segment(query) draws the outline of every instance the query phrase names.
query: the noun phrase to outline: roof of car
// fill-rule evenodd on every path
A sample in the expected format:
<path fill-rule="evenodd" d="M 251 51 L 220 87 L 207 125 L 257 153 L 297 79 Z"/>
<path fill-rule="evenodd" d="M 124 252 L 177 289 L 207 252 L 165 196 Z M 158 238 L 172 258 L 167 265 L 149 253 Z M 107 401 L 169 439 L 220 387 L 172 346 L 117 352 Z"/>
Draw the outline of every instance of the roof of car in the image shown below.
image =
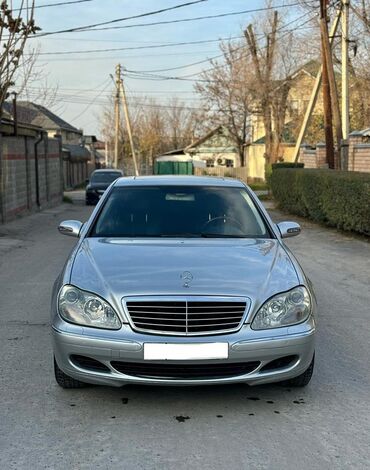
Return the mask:
<path fill-rule="evenodd" d="M 151 176 L 127 177 L 122 177 L 116 180 L 115 185 L 118 186 L 125 186 L 129 185 L 146 186 L 156 185 L 171 186 L 171 185 L 178 186 L 214 186 L 243 187 L 245 183 L 233 178 L 226 178 L 210 176 L 200 176 L 178 175 L 153 175 Z"/>
<path fill-rule="evenodd" d="M 98 169 L 93 171 L 93 173 L 103 173 L 107 172 L 111 173 L 112 172 L 116 172 L 122 174 L 122 170 L 111 168 L 107 168 L 103 169 Z"/>

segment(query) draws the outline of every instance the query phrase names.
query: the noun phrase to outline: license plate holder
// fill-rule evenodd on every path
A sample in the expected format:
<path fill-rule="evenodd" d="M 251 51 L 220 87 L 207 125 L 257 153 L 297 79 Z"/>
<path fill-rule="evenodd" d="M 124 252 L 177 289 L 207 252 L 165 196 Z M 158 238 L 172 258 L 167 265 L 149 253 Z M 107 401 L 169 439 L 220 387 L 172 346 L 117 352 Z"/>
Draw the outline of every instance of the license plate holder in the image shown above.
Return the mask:
<path fill-rule="evenodd" d="M 229 354 L 228 343 L 223 343 L 218 343 L 144 343 L 144 360 L 199 360 L 222 359 L 228 359 Z"/>

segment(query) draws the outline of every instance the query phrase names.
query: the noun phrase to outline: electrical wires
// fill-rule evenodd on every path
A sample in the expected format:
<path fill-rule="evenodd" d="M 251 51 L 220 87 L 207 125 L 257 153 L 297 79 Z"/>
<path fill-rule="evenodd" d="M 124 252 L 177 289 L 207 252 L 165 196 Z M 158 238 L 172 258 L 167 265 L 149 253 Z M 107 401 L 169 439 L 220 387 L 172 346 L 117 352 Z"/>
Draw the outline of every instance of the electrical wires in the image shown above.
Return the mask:
<path fill-rule="evenodd" d="M 128 17 L 120 18 L 100 23 L 93 24 L 67 29 L 42 33 L 32 36 L 35 37 L 42 37 L 57 34 L 74 32 L 97 31 L 132 28 L 152 26 L 196 21 L 208 19 L 212 19 L 258 12 L 287 8 L 300 5 L 300 2 L 289 3 L 272 6 L 250 9 L 240 11 L 224 13 L 214 15 L 210 15 L 172 20 L 152 22 L 153 23 L 144 23 L 116 26 L 104 26 L 136 18 L 159 14 L 160 13 L 188 6 L 194 4 L 203 2 L 209 0 L 197 0 L 194 1 L 159 10 L 140 14 Z M 314 0 L 310 0 L 310 3 L 316 1 Z"/>
<path fill-rule="evenodd" d="M 116 23 L 133 19 L 155 15 L 165 12 L 201 3 L 208 1 L 209 0 L 194 0 L 189 2 L 176 5 L 166 8 L 156 10 L 139 14 L 126 17 L 118 18 L 111 20 L 103 22 L 72 28 L 42 33 L 32 36 L 35 37 L 42 37 L 57 34 L 73 32 L 80 32 L 93 30 L 94 31 L 98 31 L 97 27 L 102 26 L 108 25 Z M 113 29 L 113 27 L 109 28 L 100 28 L 103 29 Z"/>
<path fill-rule="evenodd" d="M 144 71 L 126 70 L 128 78 L 131 78 L 153 80 L 178 80 L 203 81 L 200 79 L 191 79 L 190 77 L 196 76 L 207 71 L 212 70 L 216 68 L 221 68 L 226 66 L 225 64 L 217 65 L 210 68 L 197 73 L 176 77 L 163 76 L 153 74 L 156 72 L 168 71 L 180 69 L 189 67 L 203 63 L 207 63 L 213 60 L 223 57 L 223 54 L 218 54 L 218 55 L 199 61 L 184 65 L 165 69 L 148 70 Z M 294 31 L 305 25 L 309 22 L 316 17 L 316 15 L 312 16 L 305 22 L 301 24 L 292 30 L 286 30 L 287 27 L 305 17 L 310 13 L 305 12 L 302 16 L 296 18 L 279 29 L 277 30 L 281 32 L 285 30 L 284 34 L 277 39 L 280 40 L 292 31 Z M 233 51 L 241 50 L 245 48 L 245 44 L 242 46 L 238 47 Z M 248 58 L 249 53 L 244 56 Z M 237 58 L 238 61 L 243 56 Z"/>

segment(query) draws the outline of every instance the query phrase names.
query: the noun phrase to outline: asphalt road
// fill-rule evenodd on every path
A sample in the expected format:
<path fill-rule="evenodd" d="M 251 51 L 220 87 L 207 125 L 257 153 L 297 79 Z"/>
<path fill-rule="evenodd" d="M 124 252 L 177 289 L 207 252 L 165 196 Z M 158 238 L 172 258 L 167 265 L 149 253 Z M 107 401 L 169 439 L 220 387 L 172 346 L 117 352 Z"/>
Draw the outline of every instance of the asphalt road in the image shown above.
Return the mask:
<path fill-rule="evenodd" d="M 56 230 L 57 223 L 64 219 L 86 219 L 91 209 L 76 205 L 64 205 L 59 208 L 29 217 L 0 228 L 0 349 L 1 353 L 0 396 L 0 469 L 184 469 L 191 468 L 214 469 L 364 469 L 370 467 L 370 327 L 370 243 L 305 222 L 302 235 L 287 242 L 315 284 L 320 313 L 316 368 L 312 381 L 306 389 L 295 390 L 277 386 L 249 387 L 243 385 L 207 388 L 160 388 L 132 386 L 120 389 L 101 387 L 67 391 L 58 387 L 53 379 L 49 319 L 49 299 L 52 284 L 74 242 L 71 238 L 59 236 Z"/>

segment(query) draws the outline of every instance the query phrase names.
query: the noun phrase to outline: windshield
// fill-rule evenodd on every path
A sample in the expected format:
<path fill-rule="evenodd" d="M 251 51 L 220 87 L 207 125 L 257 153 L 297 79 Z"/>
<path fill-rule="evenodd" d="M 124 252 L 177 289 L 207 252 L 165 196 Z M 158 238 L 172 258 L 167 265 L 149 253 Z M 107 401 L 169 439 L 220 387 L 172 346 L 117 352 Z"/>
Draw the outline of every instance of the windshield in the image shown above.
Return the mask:
<path fill-rule="evenodd" d="M 97 172 L 99 173 L 94 173 L 91 178 L 91 182 L 94 183 L 111 183 L 121 176 L 121 174 L 117 172 Z"/>
<path fill-rule="evenodd" d="M 102 237 L 173 237 L 246 238 L 271 238 L 270 234 L 262 218 L 253 202 L 244 188 L 235 187 L 167 186 L 152 186 L 130 187 L 115 187 L 108 198 L 89 236 Z"/>

